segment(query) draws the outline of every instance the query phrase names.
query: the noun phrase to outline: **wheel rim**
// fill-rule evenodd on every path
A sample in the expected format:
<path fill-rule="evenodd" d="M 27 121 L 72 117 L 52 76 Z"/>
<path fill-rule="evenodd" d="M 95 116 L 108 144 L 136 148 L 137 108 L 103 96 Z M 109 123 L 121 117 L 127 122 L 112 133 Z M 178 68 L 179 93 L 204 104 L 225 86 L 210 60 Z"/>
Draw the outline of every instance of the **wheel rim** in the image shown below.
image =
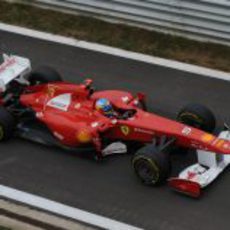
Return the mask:
<path fill-rule="evenodd" d="M 155 184 L 158 182 L 159 178 L 159 171 L 156 165 L 151 159 L 144 158 L 141 158 L 134 160 L 134 167 L 136 172 L 138 176 L 144 183 L 149 184 Z"/>
<path fill-rule="evenodd" d="M 4 137 L 4 131 L 2 126 L 0 124 L 0 139 L 1 141 Z"/>

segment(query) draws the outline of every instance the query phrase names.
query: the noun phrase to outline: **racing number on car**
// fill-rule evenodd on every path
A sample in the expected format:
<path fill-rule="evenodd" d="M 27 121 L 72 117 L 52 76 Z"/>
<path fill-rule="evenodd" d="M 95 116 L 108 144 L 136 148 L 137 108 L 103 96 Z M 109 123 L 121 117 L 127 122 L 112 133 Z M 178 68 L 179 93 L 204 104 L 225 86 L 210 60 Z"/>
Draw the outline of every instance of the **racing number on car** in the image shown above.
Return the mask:
<path fill-rule="evenodd" d="M 127 126 L 121 126 L 121 128 L 120 128 L 122 133 L 126 136 L 130 133 L 130 128 Z"/>

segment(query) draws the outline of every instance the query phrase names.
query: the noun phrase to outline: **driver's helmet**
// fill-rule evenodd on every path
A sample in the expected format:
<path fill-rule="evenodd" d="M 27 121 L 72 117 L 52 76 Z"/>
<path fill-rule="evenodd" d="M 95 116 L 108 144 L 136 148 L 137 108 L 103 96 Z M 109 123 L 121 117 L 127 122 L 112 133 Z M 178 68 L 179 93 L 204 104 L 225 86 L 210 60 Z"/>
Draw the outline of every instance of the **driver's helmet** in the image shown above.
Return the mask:
<path fill-rule="evenodd" d="M 112 117 L 114 115 L 114 111 L 112 106 L 109 100 L 104 98 L 101 98 L 97 100 L 95 104 L 95 106 L 96 110 L 100 112 L 106 116 L 108 117 Z"/>

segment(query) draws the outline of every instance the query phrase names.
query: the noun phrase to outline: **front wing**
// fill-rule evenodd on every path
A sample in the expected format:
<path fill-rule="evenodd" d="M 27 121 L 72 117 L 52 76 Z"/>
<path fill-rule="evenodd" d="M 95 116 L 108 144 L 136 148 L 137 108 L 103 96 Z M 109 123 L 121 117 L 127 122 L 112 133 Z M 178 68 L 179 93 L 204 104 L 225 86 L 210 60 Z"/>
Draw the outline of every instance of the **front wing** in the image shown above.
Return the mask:
<path fill-rule="evenodd" d="M 170 178 L 169 181 L 169 186 L 175 190 L 186 194 L 193 197 L 199 197 L 201 194 L 201 190 L 213 182 L 230 163 L 230 155 L 217 154 L 213 152 L 201 150 L 197 150 L 198 162 L 195 164 L 188 167 L 181 172 L 178 177 Z M 227 140 L 230 140 L 230 131 L 223 131 L 219 134 L 219 138 Z"/>

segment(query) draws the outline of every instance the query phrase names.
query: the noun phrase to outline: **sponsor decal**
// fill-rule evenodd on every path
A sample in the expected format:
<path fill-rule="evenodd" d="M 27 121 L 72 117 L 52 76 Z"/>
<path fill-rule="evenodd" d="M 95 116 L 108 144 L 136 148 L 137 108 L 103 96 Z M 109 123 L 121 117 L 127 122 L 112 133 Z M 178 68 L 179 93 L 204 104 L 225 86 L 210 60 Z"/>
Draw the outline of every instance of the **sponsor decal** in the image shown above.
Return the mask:
<path fill-rule="evenodd" d="M 182 131 L 182 134 L 186 136 L 188 136 L 192 131 L 193 130 L 189 127 L 185 126 Z"/>
<path fill-rule="evenodd" d="M 225 144 L 225 140 L 221 139 L 219 139 L 215 145 L 217 147 L 221 147 Z"/>
<path fill-rule="evenodd" d="M 191 147 L 194 147 L 192 148 L 197 149 L 208 150 L 208 147 L 205 146 L 197 142 L 192 141 L 191 143 Z"/>
<path fill-rule="evenodd" d="M 77 134 L 76 137 L 79 142 L 83 143 L 87 143 L 91 141 L 92 141 L 92 138 L 93 140 L 91 133 L 86 129 L 82 129 L 84 130 L 80 130 Z"/>
<path fill-rule="evenodd" d="M 153 135 L 156 133 L 153 131 L 140 128 L 135 128 L 134 131 L 136 132 L 148 134 Z"/>
<path fill-rule="evenodd" d="M 208 170 L 200 165 L 199 165 L 197 166 L 196 167 L 191 170 L 193 171 L 188 171 L 187 174 L 187 179 L 189 180 L 193 180 L 197 179 L 196 180 L 200 178 L 198 177 L 203 174 Z M 198 178 L 196 178 L 197 176 Z"/>
<path fill-rule="evenodd" d="M 200 144 L 197 142 L 191 141 L 191 146 L 196 149 L 199 148 Z"/>
<path fill-rule="evenodd" d="M 75 109 L 79 109 L 81 107 L 81 103 L 76 103 L 74 107 Z"/>
<path fill-rule="evenodd" d="M 205 142 L 209 142 L 213 141 L 216 137 L 210 134 L 204 134 L 203 136 L 202 134 L 201 140 Z"/>
<path fill-rule="evenodd" d="M 198 174 L 195 172 L 188 171 L 187 175 L 187 179 L 190 180 L 191 180 Z"/>
<path fill-rule="evenodd" d="M 65 139 L 64 138 L 64 136 L 63 136 L 59 133 L 55 131 L 54 133 L 53 131 L 54 136 L 61 140 Z"/>
<path fill-rule="evenodd" d="M 57 108 L 62 109 L 66 107 L 67 106 L 63 103 L 58 101 L 51 101 L 49 105 L 54 107 Z"/>
<path fill-rule="evenodd" d="M 130 128 L 127 126 L 121 126 L 120 128 L 122 133 L 126 136 L 129 135 L 130 131 Z"/>
<path fill-rule="evenodd" d="M 63 111 L 67 111 L 69 106 L 71 102 L 71 94 L 66 93 L 68 94 L 63 94 L 55 97 L 50 100 L 47 104 L 47 106 L 49 106 Z"/>

